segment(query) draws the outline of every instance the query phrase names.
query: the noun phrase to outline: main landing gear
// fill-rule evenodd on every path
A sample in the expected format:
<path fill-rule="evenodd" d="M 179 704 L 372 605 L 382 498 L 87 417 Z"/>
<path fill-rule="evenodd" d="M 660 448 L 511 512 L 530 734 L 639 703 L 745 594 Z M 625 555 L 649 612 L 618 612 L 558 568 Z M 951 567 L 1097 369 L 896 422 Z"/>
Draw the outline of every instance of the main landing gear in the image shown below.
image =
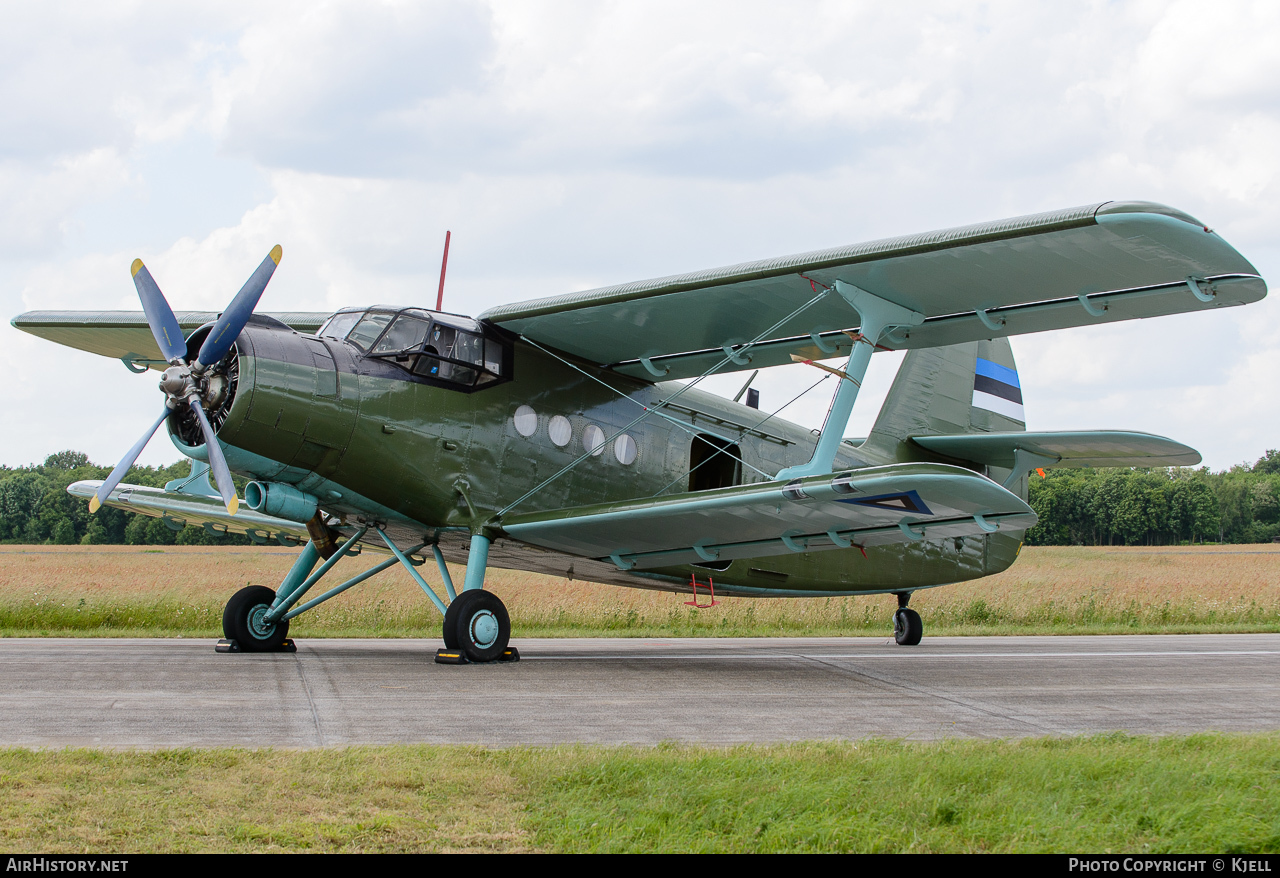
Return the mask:
<path fill-rule="evenodd" d="M 470 662 L 484 662 L 501 660 L 508 647 L 510 636 L 510 621 L 506 608 L 497 596 L 481 589 L 463 591 L 449 606 L 444 618 L 443 634 L 446 650 L 450 652 L 461 650 Z"/>
<path fill-rule="evenodd" d="M 272 622 L 266 621 L 265 617 L 276 597 L 276 593 L 267 587 L 251 585 L 238 591 L 227 603 L 223 616 L 223 629 L 226 640 L 235 643 L 241 652 L 264 652 L 281 650 L 286 644 L 289 625 L 289 619 Z"/>
<path fill-rule="evenodd" d="M 218 652 L 261 652 L 297 650 L 287 636 L 290 619 L 398 563 L 406 569 L 444 616 L 443 633 L 445 648 L 436 652 L 437 663 L 458 664 L 519 661 L 518 651 L 509 645 L 511 626 L 509 615 L 501 599 L 483 588 L 490 539 L 478 533 L 472 536 L 464 589 L 457 593 L 438 545 L 431 545 L 450 602 L 446 604 L 415 569 L 425 562 L 412 556 L 426 547 L 425 541 L 404 552 L 379 528 L 377 532 L 394 556 L 298 607 L 293 606 L 367 533 L 368 526 L 360 528 L 341 547 L 334 549 L 313 574 L 322 554 L 314 541 L 309 541 L 276 592 L 263 586 L 249 586 L 236 593 L 227 603 L 223 617 L 224 639 L 217 645 Z"/>
<path fill-rule="evenodd" d="M 899 607 L 893 616 L 895 642 L 899 645 L 906 646 L 918 645 L 922 639 L 923 631 L 923 623 L 918 613 L 907 606 L 910 596 L 910 592 L 896 592 Z"/>

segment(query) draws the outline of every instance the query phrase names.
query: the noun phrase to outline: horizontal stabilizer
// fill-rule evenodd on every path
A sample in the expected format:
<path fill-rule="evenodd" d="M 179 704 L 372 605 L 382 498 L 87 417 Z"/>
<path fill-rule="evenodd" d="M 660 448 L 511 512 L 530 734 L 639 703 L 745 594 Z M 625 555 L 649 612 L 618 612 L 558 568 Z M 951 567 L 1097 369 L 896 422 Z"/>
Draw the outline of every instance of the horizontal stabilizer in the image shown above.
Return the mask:
<path fill-rule="evenodd" d="M 816 476 L 787 483 L 773 482 L 512 517 L 502 527 L 514 539 L 571 555 L 613 561 L 621 570 L 640 569 L 852 547 L 864 547 L 987 534 L 997 530 L 1020 531 L 1035 525 L 1036 515 L 1022 500 L 984 476 L 962 468 L 939 464 L 898 464 L 833 475 Z"/>
<path fill-rule="evenodd" d="M 924 448 L 951 458 L 1008 469 L 1015 467 L 1015 457 L 1020 450 L 1038 466 L 1071 468 L 1090 467 L 1156 467 L 1195 466 L 1201 462 L 1201 456 L 1192 448 L 1163 437 L 1143 433 L 1119 431 L 1067 431 L 1063 432 L 1019 432 L 913 436 L 913 441 Z"/>

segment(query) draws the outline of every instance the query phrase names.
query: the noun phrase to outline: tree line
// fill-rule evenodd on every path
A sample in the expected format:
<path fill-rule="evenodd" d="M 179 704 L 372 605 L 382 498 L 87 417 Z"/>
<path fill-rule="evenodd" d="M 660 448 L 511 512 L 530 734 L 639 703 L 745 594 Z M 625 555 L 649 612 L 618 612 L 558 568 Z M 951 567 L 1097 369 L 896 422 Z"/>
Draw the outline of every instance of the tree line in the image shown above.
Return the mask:
<path fill-rule="evenodd" d="M 1280 451 L 1270 450 L 1257 461 L 1214 473 L 1205 468 L 1097 469 L 1060 469 L 1030 476 L 1029 499 L 1040 520 L 1025 536 L 1031 545 L 1164 545 L 1201 542 L 1264 543 L 1280 538 Z M 235 534 L 214 534 L 196 525 L 175 530 L 164 520 L 106 507 L 90 516 L 86 501 L 68 494 L 65 488 L 76 480 L 105 479 L 111 468 L 95 465 L 82 452 L 64 451 L 48 456 L 42 464 L 15 468 L 0 465 L 0 542 L 30 544 L 249 545 L 249 538 Z M 157 487 L 190 474 L 190 463 L 184 460 L 166 467 L 133 467 L 124 480 L 132 484 Z"/>
<path fill-rule="evenodd" d="M 1047 471 L 1044 476 L 1031 475 L 1028 501 L 1039 517 L 1039 523 L 1027 533 L 1026 542 L 1033 545 L 1169 545 L 1204 542 L 1233 543 L 1265 543 L 1280 537 L 1280 451 L 1270 450 L 1251 466 L 1243 463 L 1221 472 L 1211 472 L 1206 468 L 1152 468 L 1064 469 Z"/>
<path fill-rule="evenodd" d="M 0 466 L 0 542 L 26 544 L 247 545 L 251 542 L 246 536 L 235 534 L 212 534 L 200 526 L 187 526 L 175 531 L 165 520 L 103 506 L 96 514 L 89 514 L 87 500 L 67 494 L 66 488 L 73 482 L 92 479 L 103 480 L 110 474 L 111 467 L 94 465 L 82 452 L 62 451 L 47 457 L 43 464 L 16 468 Z M 126 474 L 125 483 L 162 488 L 169 481 L 188 477 L 191 469 L 189 461 L 181 461 L 166 467 L 135 466 Z M 237 487 L 243 492 L 243 484 L 237 479 Z"/>

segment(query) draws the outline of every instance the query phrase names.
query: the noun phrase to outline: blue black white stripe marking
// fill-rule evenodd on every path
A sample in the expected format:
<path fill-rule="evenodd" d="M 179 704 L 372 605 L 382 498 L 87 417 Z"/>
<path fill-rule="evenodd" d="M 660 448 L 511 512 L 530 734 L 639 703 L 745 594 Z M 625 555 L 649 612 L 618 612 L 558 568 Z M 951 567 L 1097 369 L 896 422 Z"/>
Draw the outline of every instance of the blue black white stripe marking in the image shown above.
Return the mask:
<path fill-rule="evenodd" d="M 840 499 L 836 502 L 892 511 L 906 512 L 932 516 L 932 512 L 915 490 L 910 491 L 856 498 Z"/>
<path fill-rule="evenodd" d="M 1025 417 L 1019 379 L 1016 370 L 979 357 L 976 361 L 972 405 L 977 408 L 997 413 L 1025 424 Z"/>

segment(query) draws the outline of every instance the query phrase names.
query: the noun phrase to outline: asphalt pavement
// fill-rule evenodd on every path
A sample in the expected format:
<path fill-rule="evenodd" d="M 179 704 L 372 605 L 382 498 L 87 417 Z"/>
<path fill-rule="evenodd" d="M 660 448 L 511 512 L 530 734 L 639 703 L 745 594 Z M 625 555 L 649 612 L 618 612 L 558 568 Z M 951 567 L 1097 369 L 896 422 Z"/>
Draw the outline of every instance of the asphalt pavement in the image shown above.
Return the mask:
<path fill-rule="evenodd" d="M 295 654 L 216 654 L 209 639 L 0 639 L 0 746 L 148 748 L 188 746 L 308 747 L 413 742 L 503 745 L 568 743 L 641 744 L 676 741 L 716 744 L 825 739 L 1062 736 L 1114 731 L 1157 734 L 1280 730 L 1280 634 L 1242 635 L 926 638 L 919 647 L 898 647 L 888 638 L 652 639 L 516 639 L 523 661 L 510 664 L 451 666 L 434 664 L 435 640 L 300 640 Z"/>

